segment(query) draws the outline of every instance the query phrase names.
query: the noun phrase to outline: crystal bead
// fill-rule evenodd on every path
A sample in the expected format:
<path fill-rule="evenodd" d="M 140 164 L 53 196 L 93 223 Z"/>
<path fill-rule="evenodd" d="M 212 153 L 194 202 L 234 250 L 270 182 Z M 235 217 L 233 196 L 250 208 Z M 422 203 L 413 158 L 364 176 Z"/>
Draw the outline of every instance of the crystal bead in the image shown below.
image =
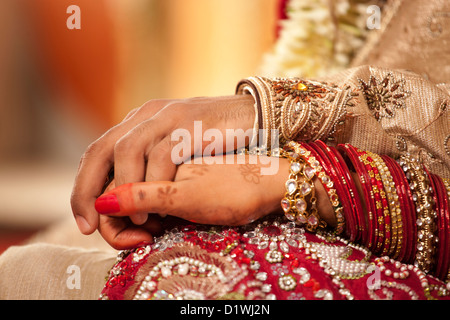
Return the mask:
<path fill-rule="evenodd" d="M 285 241 L 281 241 L 279 245 L 281 250 L 286 253 L 290 252 L 289 251 L 289 246 Z"/>
<path fill-rule="evenodd" d="M 290 180 L 287 180 L 285 185 L 286 187 L 286 189 L 289 194 L 293 194 L 296 190 L 298 186 L 297 181 L 293 179 L 288 179 Z"/>
<path fill-rule="evenodd" d="M 285 215 L 287 219 L 291 220 L 292 221 L 296 220 L 295 219 L 295 216 L 292 214 L 290 213 Z"/>
<path fill-rule="evenodd" d="M 312 188 L 310 184 L 308 182 L 304 182 L 301 186 L 300 188 L 300 192 L 302 196 L 306 196 L 307 195 L 311 192 Z"/>
<path fill-rule="evenodd" d="M 272 241 L 271 243 L 270 241 L 269 248 L 271 250 L 276 250 L 277 248 L 278 247 L 276 242 Z"/>
<path fill-rule="evenodd" d="M 310 215 L 308 218 L 308 223 L 313 226 L 316 226 L 318 224 L 318 220 L 316 216 L 314 215 Z"/>
<path fill-rule="evenodd" d="M 301 167 L 300 163 L 296 162 L 293 162 L 290 167 L 290 169 L 292 172 L 292 173 L 296 174 L 300 172 Z"/>
<path fill-rule="evenodd" d="M 420 226 L 418 227 L 422 226 L 423 222 L 422 219 L 418 218 L 416 221 L 417 226 Z"/>
<path fill-rule="evenodd" d="M 283 200 L 282 198 L 281 204 L 282 208 L 284 211 L 285 212 L 289 211 L 291 207 L 290 201 L 288 199 L 284 198 Z"/>
<path fill-rule="evenodd" d="M 322 183 L 326 185 L 331 181 L 330 177 L 326 175 L 323 175 L 321 179 Z"/>
<path fill-rule="evenodd" d="M 261 281 L 263 281 L 267 280 L 267 273 L 265 272 L 260 272 L 256 274 L 255 277 L 257 279 Z"/>
<path fill-rule="evenodd" d="M 303 213 L 307 208 L 307 204 L 305 200 L 301 198 L 297 200 L 295 205 L 299 213 Z"/>
<path fill-rule="evenodd" d="M 303 172 L 307 179 L 310 180 L 313 178 L 316 172 L 317 171 L 313 168 L 309 166 L 305 166 L 303 170 Z"/>
<path fill-rule="evenodd" d="M 258 245 L 258 249 L 262 250 L 267 248 L 269 245 L 268 241 L 261 241 Z"/>
<path fill-rule="evenodd" d="M 297 219 L 296 219 L 299 224 L 304 224 L 308 221 L 307 220 L 303 215 L 298 215 Z"/>

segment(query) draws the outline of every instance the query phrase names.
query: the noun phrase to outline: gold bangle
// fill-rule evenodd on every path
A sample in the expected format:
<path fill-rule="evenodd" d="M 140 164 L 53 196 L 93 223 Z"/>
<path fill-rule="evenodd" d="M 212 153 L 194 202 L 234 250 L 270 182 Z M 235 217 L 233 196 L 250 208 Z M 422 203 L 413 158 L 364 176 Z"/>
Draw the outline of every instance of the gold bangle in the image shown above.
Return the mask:
<path fill-rule="evenodd" d="M 410 187 L 413 192 L 413 200 L 415 204 L 417 217 L 416 223 L 417 227 L 417 251 L 414 264 L 416 266 L 426 273 L 432 270 L 434 264 L 435 242 L 435 235 L 434 233 L 436 228 L 435 221 L 437 214 L 433 207 L 433 200 L 430 194 L 431 187 L 427 174 L 419 162 L 406 156 L 400 156 L 400 163 L 402 166 L 410 185 Z"/>

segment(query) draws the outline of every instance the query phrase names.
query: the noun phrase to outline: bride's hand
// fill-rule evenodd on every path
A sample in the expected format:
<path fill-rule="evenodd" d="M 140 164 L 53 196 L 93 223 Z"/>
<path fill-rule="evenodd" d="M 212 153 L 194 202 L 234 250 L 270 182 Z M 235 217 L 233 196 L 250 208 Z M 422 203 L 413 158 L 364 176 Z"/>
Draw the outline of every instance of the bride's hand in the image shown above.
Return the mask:
<path fill-rule="evenodd" d="M 178 167 L 174 181 L 142 182 L 126 184 L 106 191 L 96 202 L 96 208 L 100 215 L 99 231 L 105 240 L 116 249 L 122 249 L 132 247 L 144 241 L 152 241 L 152 236 L 157 230 L 154 220 L 161 218 L 157 215 L 170 215 L 200 224 L 243 225 L 276 211 L 281 212 L 280 202 L 285 192 L 284 184 L 288 177 L 289 163 L 286 159 L 250 156 L 245 156 L 245 161 L 238 162 L 238 156 L 234 156 L 231 164 L 227 164 L 225 156 L 218 156 L 213 158 L 202 158 L 205 162 L 214 160 L 223 161 L 223 164 L 183 164 Z M 136 214 L 149 212 L 157 214 L 150 214 L 149 219 L 145 224 L 137 226 L 131 223 L 128 218 Z"/>
<path fill-rule="evenodd" d="M 203 158 L 204 164 L 183 164 L 178 166 L 174 181 L 143 182 L 126 184 L 106 191 L 96 202 L 96 208 L 100 215 L 99 231 L 105 240 L 113 247 L 117 249 L 123 249 L 133 247 L 142 242 L 152 242 L 152 235 L 159 231 L 158 224 L 154 221 L 160 219 L 159 215 L 169 215 L 197 223 L 206 224 L 231 225 L 244 225 L 268 214 L 277 212 L 282 214 L 280 202 L 286 192 L 285 183 L 289 175 L 289 161 L 284 158 L 274 158 L 251 156 L 245 156 L 245 161 L 240 161 L 239 155 L 232 158 L 232 164 L 228 164 L 226 156 Z M 334 214 L 327 193 L 318 179 L 314 178 L 318 211 L 322 218 L 331 226 L 335 225 Z M 128 217 L 141 213 L 146 214 L 150 212 L 155 214 L 150 214 L 147 222 L 142 225 L 134 225 Z M 213 159 L 221 161 L 225 164 L 209 164 Z"/>

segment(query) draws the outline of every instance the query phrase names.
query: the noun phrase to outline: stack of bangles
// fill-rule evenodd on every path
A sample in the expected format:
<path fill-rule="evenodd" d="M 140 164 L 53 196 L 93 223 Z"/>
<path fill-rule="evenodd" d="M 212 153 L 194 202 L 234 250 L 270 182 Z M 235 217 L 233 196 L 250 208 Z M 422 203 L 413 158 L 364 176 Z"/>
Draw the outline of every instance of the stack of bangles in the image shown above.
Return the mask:
<path fill-rule="evenodd" d="M 335 234 L 344 236 L 351 241 L 362 244 L 375 254 L 387 256 L 405 263 L 412 263 L 423 271 L 446 281 L 450 281 L 450 181 L 428 171 L 423 164 L 408 156 L 401 156 L 397 161 L 387 156 L 361 150 L 349 144 L 339 144 L 337 148 L 329 146 L 319 140 L 309 143 L 289 141 L 280 152 L 280 156 L 287 158 L 290 162 L 289 178 L 286 183 L 286 192 L 281 202 L 281 206 L 287 218 L 304 227 L 311 232 L 328 229 Z M 337 224 L 332 230 L 321 218 L 316 206 L 317 201 L 313 180 L 318 178 L 328 195 L 335 214 Z"/>

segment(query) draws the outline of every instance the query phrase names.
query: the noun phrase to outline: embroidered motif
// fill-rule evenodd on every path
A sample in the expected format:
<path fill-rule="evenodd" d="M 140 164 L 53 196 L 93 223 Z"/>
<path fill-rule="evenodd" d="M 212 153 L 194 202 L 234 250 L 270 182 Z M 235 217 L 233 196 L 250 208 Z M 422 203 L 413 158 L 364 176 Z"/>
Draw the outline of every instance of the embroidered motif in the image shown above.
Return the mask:
<path fill-rule="evenodd" d="M 287 79 L 278 79 L 272 82 L 272 87 L 276 94 L 283 96 L 285 98 L 289 96 L 294 100 L 294 104 L 300 101 L 305 102 L 311 102 L 311 99 L 319 98 L 323 98 L 325 93 L 329 93 L 329 90 L 316 84 L 309 82 L 296 78 L 291 78 Z"/>
<path fill-rule="evenodd" d="M 396 136 L 396 141 L 395 141 L 397 149 L 400 151 L 406 151 L 407 149 L 407 143 L 405 138 L 401 136 L 397 135 L 399 136 Z"/>
<path fill-rule="evenodd" d="M 405 99 L 410 96 L 410 92 L 404 89 L 404 81 L 403 79 L 396 81 L 391 73 L 388 73 L 381 81 L 372 75 L 371 75 L 367 84 L 363 79 L 358 79 L 360 84 L 360 88 L 363 92 L 368 106 L 376 120 L 380 121 L 383 117 L 387 118 L 391 118 L 395 116 L 395 109 L 404 108 L 405 106 Z"/>
<path fill-rule="evenodd" d="M 335 134 L 339 126 L 343 126 L 348 107 L 355 105 L 351 101 L 359 94 L 349 87 L 341 88 L 334 84 L 309 80 L 307 81 L 297 78 L 276 78 L 272 79 L 264 78 L 262 79 L 272 92 L 273 116 L 274 121 L 273 127 L 279 129 L 281 134 L 280 143 L 293 139 L 304 141 L 308 141 L 320 139 L 327 139 Z"/>
<path fill-rule="evenodd" d="M 446 154 L 450 156 L 450 133 L 444 140 L 444 148 L 446 152 Z"/>

